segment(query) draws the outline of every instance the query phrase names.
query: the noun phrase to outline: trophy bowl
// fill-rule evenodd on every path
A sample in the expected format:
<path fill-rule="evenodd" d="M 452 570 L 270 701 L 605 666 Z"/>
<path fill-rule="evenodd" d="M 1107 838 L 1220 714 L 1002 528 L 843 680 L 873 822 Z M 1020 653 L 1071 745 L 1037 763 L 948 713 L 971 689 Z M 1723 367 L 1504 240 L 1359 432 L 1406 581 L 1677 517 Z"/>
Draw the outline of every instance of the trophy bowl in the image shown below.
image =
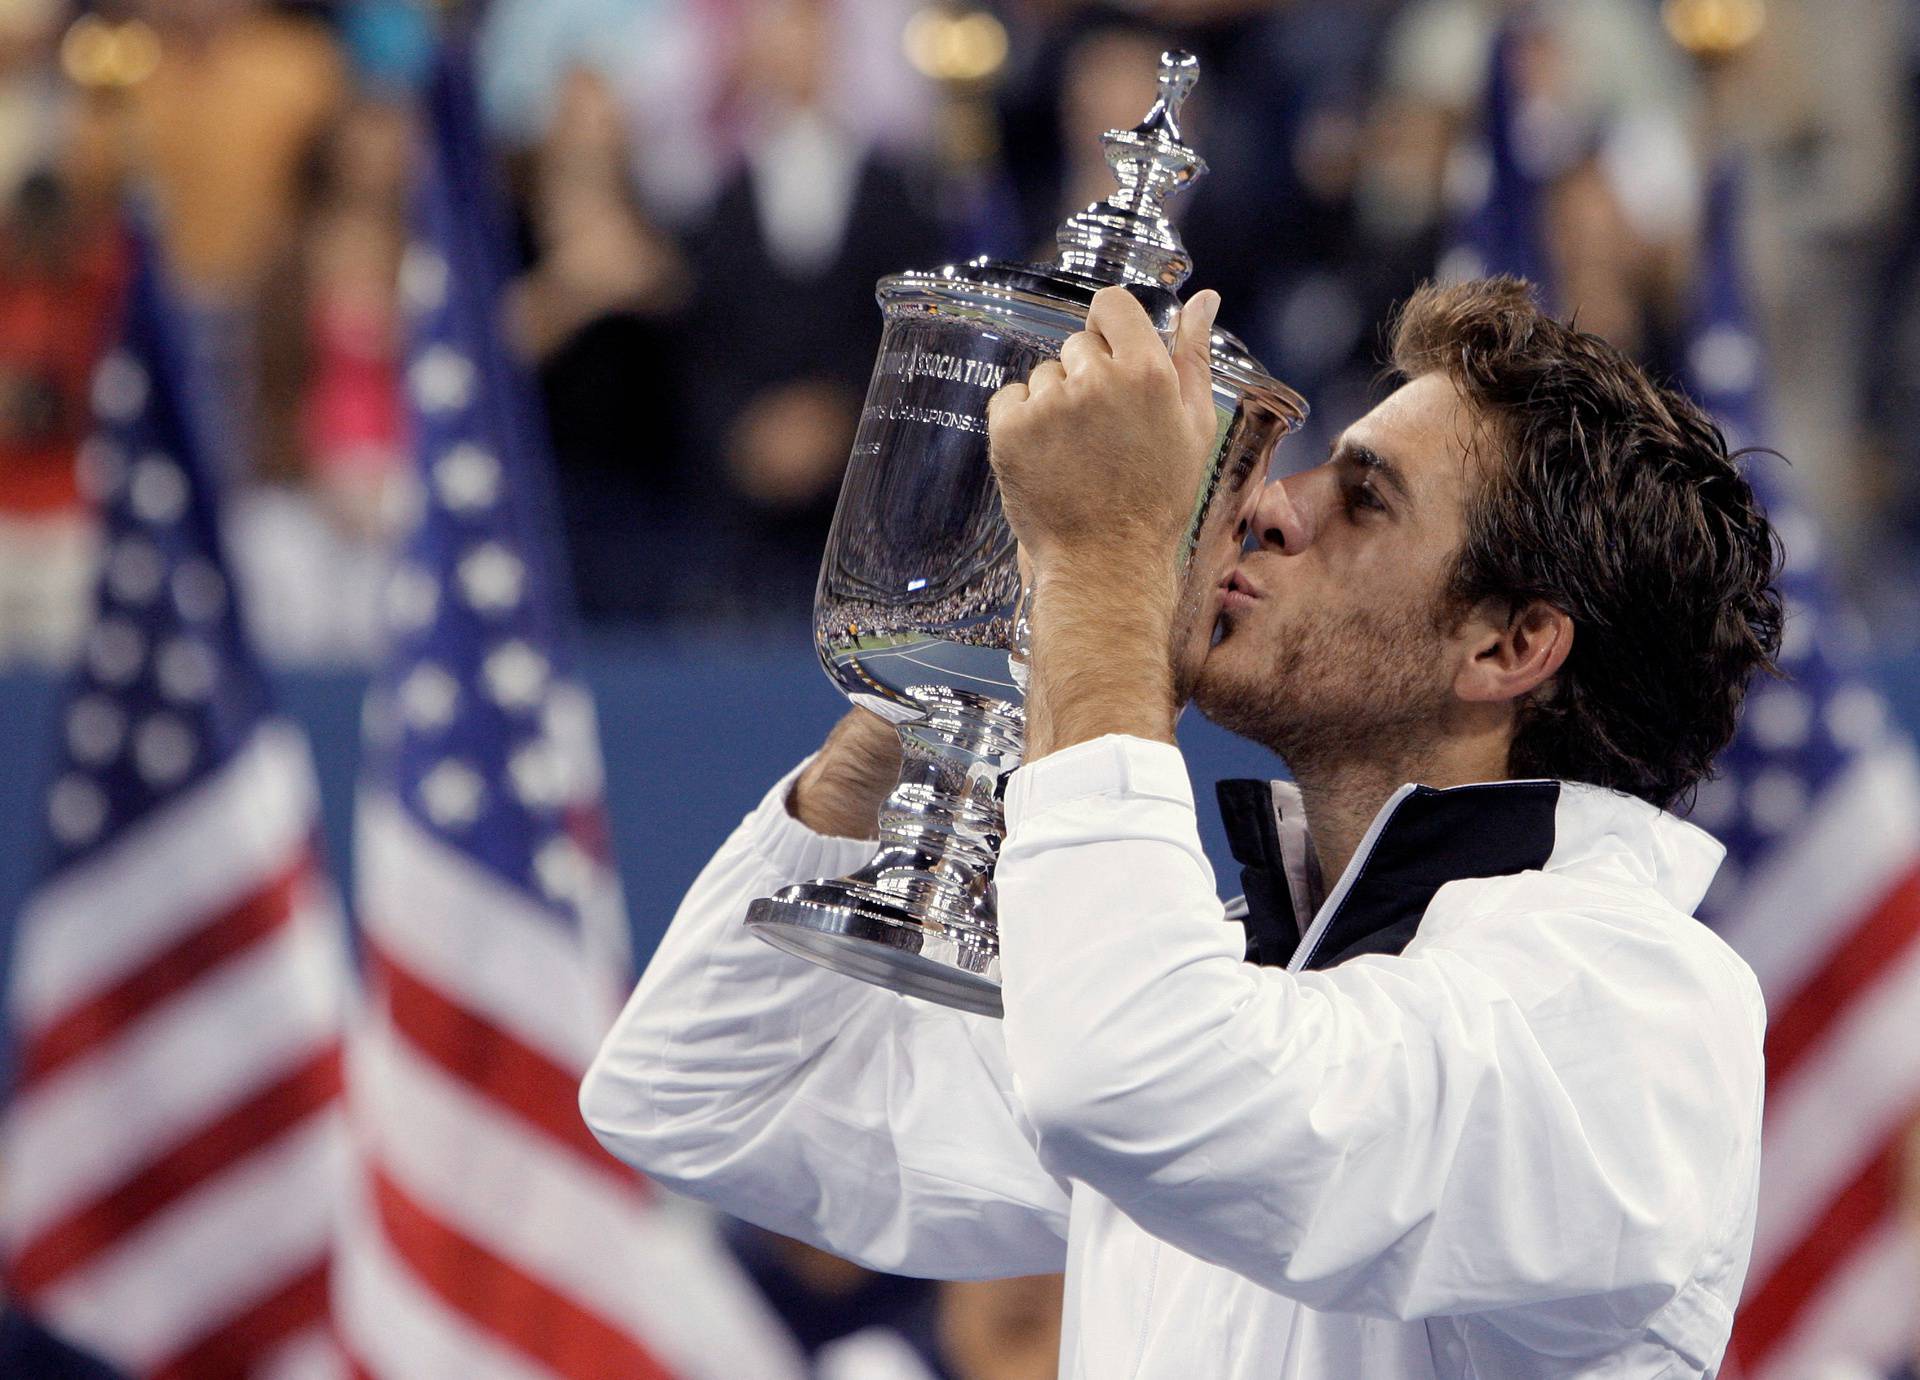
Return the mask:
<path fill-rule="evenodd" d="M 883 336 L 822 566 L 815 607 L 815 644 L 829 679 L 853 702 L 894 723 L 904 751 L 900 781 L 879 812 L 877 854 L 847 877 L 800 883 L 752 904 L 745 921 L 764 941 L 843 973 L 963 1010 L 1000 1015 L 998 939 L 991 872 L 1004 834 L 1001 791 L 1022 750 L 1027 594 L 988 455 L 986 402 L 1003 383 L 1021 381 L 1083 326 L 1094 294 L 1106 285 L 1126 285 L 1169 343 L 1178 321 L 1177 289 L 1191 267 L 1159 201 L 1205 168 L 1179 141 L 1175 115 L 1197 69 L 1185 53 L 1162 57 L 1160 100 L 1140 127 L 1106 136 L 1121 191 L 1062 225 L 1056 265 L 985 261 L 890 276 L 878 284 Z M 1247 518 L 1274 445 L 1304 419 L 1305 404 L 1260 367 L 1233 336 L 1218 330 L 1210 341 L 1217 438 L 1195 505 L 1184 558 L 1181 665 L 1196 665 L 1210 638 L 1218 587 L 1239 555 Z"/>

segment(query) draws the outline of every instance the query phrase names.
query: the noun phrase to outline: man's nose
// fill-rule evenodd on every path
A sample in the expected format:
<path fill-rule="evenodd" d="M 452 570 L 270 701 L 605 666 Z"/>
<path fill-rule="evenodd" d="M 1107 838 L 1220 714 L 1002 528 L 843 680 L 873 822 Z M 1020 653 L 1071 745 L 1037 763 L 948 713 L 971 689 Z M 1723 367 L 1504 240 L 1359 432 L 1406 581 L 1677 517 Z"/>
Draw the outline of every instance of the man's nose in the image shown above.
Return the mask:
<path fill-rule="evenodd" d="M 1296 476 L 1292 479 L 1270 482 L 1261 493 L 1253 513 L 1251 534 L 1260 549 L 1292 555 L 1301 553 L 1313 542 L 1318 526 L 1317 507 L 1301 485 L 1295 482 L 1305 476 Z"/>

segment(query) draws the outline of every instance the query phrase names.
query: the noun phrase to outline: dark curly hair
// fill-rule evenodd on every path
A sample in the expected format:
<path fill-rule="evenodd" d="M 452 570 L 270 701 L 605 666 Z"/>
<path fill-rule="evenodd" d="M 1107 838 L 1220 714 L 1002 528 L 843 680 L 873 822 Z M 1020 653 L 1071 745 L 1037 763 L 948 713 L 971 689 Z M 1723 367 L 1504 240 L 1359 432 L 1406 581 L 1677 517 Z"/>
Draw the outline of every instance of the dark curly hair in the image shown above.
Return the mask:
<path fill-rule="evenodd" d="M 1511 774 L 1596 782 L 1666 807 L 1688 796 L 1734 731 L 1748 682 L 1756 670 L 1774 670 L 1782 623 L 1779 542 L 1717 425 L 1685 394 L 1657 384 L 1613 345 L 1546 315 L 1523 280 L 1499 277 L 1420 289 L 1401 307 L 1392 331 L 1392 364 L 1408 378 L 1441 371 L 1457 386 L 1475 415 L 1475 445 L 1491 447 L 1493 460 L 1467 501 L 1467 536 L 1451 577 L 1449 594 L 1461 610 L 1493 598 L 1518 607 L 1537 599 L 1564 611 L 1575 625 L 1572 649 L 1556 679 L 1522 706 L 1508 766 Z"/>

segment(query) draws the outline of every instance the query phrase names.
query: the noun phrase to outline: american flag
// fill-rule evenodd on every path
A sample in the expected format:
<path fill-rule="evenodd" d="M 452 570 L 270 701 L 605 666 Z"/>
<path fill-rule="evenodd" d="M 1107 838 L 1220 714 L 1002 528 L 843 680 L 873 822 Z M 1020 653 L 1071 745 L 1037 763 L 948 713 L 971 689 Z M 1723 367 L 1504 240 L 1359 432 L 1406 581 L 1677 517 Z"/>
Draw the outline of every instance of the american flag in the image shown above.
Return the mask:
<path fill-rule="evenodd" d="M 1864 662 L 1865 634 L 1828 579 L 1818 531 L 1780 460 L 1756 454 L 1746 471 L 1783 542 L 1786 619 L 1780 678 L 1755 681 L 1737 733 L 1690 812 L 1730 850 L 1701 914 L 1741 953 L 1760 979 L 1769 1012 L 1766 1103 L 1756 1238 L 1727 1368 L 1754 1380 L 1798 1380 L 1839 1364 L 1884 1365 L 1912 1345 L 1911 1310 L 1920 1279 L 1897 1202 L 1904 1142 L 1920 1103 L 1920 899 L 1920 769 L 1911 740 L 1894 724 Z M 1700 263 L 1685 352 L 1686 385 L 1721 423 L 1733 448 L 1766 443 L 1765 359 L 1747 301 L 1738 232 L 1737 177 L 1724 167 L 1711 178 L 1702 224 Z M 1536 234 L 1538 211 L 1470 218 L 1468 262 L 1496 272 L 1513 264 L 1514 236 Z M 1512 132 L 1491 144 L 1489 201 L 1535 204 L 1540 184 L 1514 156 Z M 1509 80 L 1507 38 L 1496 50 L 1490 98 Z M 1522 263 L 1546 262 L 1536 240 Z M 1489 117 L 1513 110 L 1489 99 Z"/>
<path fill-rule="evenodd" d="M 100 365 L 93 397 L 101 429 L 84 456 L 105 520 L 98 618 L 61 711 L 58 766 L 46 798 L 46 869 L 20 915 L 6 1002 L 19 1058 L 0 1151 L 6 1287 L 53 1328 L 138 1377 L 319 1376 L 339 1373 L 327 1326 L 327 1271 L 337 1179 L 344 1166 L 339 1027 L 346 972 L 343 919 L 316 863 L 316 796 L 305 740 L 271 711 L 267 686 L 241 630 L 222 553 L 205 441 L 156 251 L 138 235 L 121 344 Z"/>
<path fill-rule="evenodd" d="M 1864 665 L 1865 633 L 1833 589 L 1822 559 L 1819 533 L 1782 465 L 1762 458 L 1748 472 L 1785 546 L 1783 680 L 1756 684 L 1718 779 L 1702 789 L 1692 816 L 1729 846 L 1729 858 L 1703 912 L 1757 973 L 1768 1002 L 1767 1085 L 1759 1221 L 1732 1353 L 1747 1376 L 1787 1379 L 1842 1357 L 1883 1364 L 1912 1345 L 1911 1304 L 1920 1282 L 1897 1198 L 1904 1142 L 1920 1103 L 1920 867 L 1920 774 L 1911 740 L 1895 726 Z M 1735 447 L 1763 443 L 1769 433 L 1763 397 L 1764 360 L 1745 296 L 1738 241 L 1737 176 L 1727 167 L 1713 178 L 1706 209 L 1699 294 L 1685 357 L 1690 391 L 1716 414 Z"/>
<path fill-rule="evenodd" d="M 498 340 L 507 243 L 461 44 L 447 45 L 429 95 L 428 145 L 402 287 L 410 318 L 407 376 L 419 463 L 418 512 L 388 587 L 389 652 L 367 703 L 367 766 L 358 807 L 357 898 L 367 990 L 349 1038 L 348 1087 L 358 1157 L 334 1288 L 340 1328 L 360 1372 L 383 1380 L 671 1376 L 777 1380 L 800 1370 L 789 1341 L 701 1217 L 666 1201 L 601 1150 L 579 1117 L 576 1088 L 631 979 L 625 923 L 599 810 L 600 770 L 592 703 L 570 671 L 547 466 L 528 386 Z"/>

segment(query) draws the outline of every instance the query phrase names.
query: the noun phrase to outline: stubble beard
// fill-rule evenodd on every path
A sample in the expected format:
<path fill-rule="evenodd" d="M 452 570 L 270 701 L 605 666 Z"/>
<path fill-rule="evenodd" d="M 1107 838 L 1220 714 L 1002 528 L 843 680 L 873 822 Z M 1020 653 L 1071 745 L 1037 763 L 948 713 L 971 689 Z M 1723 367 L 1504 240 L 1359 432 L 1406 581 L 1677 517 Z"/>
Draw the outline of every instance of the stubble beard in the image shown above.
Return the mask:
<path fill-rule="evenodd" d="M 1216 651 L 1199 670 L 1194 702 L 1209 720 L 1278 754 L 1298 778 L 1335 771 L 1357 761 L 1386 765 L 1417 762 L 1438 739 L 1449 690 L 1442 671 L 1443 621 L 1436 608 L 1393 610 L 1362 608 L 1336 613 L 1321 611 L 1291 621 L 1271 650 L 1248 644 Z M 1247 636 L 1251 630 L 1233 630 L 1224 641 Z"/>

